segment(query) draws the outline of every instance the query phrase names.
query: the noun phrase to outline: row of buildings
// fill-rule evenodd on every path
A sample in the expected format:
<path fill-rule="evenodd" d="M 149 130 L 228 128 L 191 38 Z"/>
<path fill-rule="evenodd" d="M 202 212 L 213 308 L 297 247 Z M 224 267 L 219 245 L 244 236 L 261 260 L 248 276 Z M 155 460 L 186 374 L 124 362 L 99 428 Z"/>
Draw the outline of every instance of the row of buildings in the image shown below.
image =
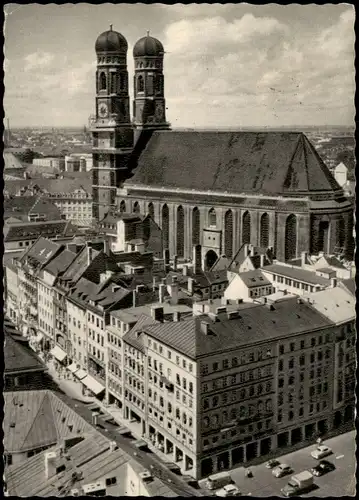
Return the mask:
<path fill-rule="evenodd" d="M 6 310 L 11 319 L 30 337 L 33 348 L 48 351 L 80 381 L 85 390 L 122 409 L 124 418 L 133 421 L 145 438 L 151 440 L 168 459 L 179 464 L 184 472 L 197 478 L 247 462 L 258 456 L 266 456 L 278 449 L 310 441 L 329 432 L 339 432 L 344 423 L 352 424 L 354 416 L 355 354 L 355 290 L 351 272 L 334 257 L 326 255 L 310 256 L 304 252 L 299 259 L 284 263 L 274 260 L 270 250 L 247 244 L 242 246 L 232 259 L 220 258 L 210 271 L 202 271 L 194 249 L 194 261 L 180 262 L 175 255 L 170 261 L 168 251 L 160 257 L 144 248 L 133 248 L 133 215 L 118 222 L 119 241 L 131 242 L 127 248 L 113 251 L 113 243 L 103 242 L 70 247 L 40 237 L 25 253 L 5 262 Z"/>

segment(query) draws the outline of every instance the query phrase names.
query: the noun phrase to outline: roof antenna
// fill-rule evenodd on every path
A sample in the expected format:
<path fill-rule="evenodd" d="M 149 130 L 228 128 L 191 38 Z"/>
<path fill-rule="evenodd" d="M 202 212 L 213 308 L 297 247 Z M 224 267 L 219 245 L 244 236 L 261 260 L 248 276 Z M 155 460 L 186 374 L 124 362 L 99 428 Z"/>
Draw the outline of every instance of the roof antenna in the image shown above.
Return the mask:
<path fill-rule="evenodd" d="M 110 23 L 110 31 L 112 31 L 113 27 L 112 23 L 111 25 Z"/>
<path fill-rule="evenodd" d="M 149 36 L 150 32 L 150 30 L 147 30 L 147 36 Z"/>

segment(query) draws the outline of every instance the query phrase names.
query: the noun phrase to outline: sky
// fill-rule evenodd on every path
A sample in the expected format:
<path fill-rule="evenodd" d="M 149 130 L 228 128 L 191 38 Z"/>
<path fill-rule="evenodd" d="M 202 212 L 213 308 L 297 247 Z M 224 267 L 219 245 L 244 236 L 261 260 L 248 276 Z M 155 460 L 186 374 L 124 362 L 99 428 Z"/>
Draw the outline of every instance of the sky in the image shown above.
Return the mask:
<path fill-rule="evenodd" d="M 108 29 L 110 24 L 127 38 L 129 49 L 127 59 L 130 87 L 130 97 L 132 101 L 133 63 L 132 50 L 135 42 L 150 30 L 151 35 L 161 40 L 165 49 L 164 72 L 167 119 L 174 127 L 266 127 L 324 125 L 353 126 L 355 114 L 354 31 L 355 10 L 350 4 L 326 5 L 293 5 L 207 4 L 106 4 L 94 5 L 83 3 L 79 4 L 48 5 L 30 4 L 26 5 L 6 4 L 4 32 L 5 40 L 5 82 L 4 109 L 12 127 L 37 126 L 87 126 L 89 116 L 94 113 L 96 56 L 94 47 L 97 36 Z"/>

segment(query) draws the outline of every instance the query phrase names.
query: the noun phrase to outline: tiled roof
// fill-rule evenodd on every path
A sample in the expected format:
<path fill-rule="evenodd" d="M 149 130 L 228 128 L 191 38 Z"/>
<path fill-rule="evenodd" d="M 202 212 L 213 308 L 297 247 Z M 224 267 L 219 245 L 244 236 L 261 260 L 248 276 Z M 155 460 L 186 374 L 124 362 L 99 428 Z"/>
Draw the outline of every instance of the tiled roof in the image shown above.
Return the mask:
<path fill-rule="evenodd" d="M 44 271 L 46 271 L 51 274 L 55 276 L 65 271 L 67 268 L 76 257 L 76 253 L 66 249 L 53 259 L 44 267 Z"/>
<path fill-rule="evenodd" d="M 92 426 L 76 413 L 52 392 L 47 390 L 41 390 L 37 391 L 28 391 L 4 392 L 5 407 L 3 427 L 4 429 L 4 447 L 7 452 L 14 453 L 22 451 L 33 450 L 39 447 L 53 445 L 63 438 L 79 436 L 92 430 Z M 72 425 L 72 430 L 68 427 Z"/>
<path fill-rule="evenodd" d="M 140 184 L 155 187 L 182 188 L 192 190 L 224 191 L 238 193 L 257 193 L 275 195 L 281 194 L 286 195 L 304 194 L 315 191 L 341 191 L 339 186 L 330 172 L 304 134 L 295 132 L 213 132 L 155 131 L 140 157 L 133 176 L 126 184 Z"/>
<path fill-rule="evenodd" d="M 42 198 L 38 196 L 16 196 L 13 198 L 4 198 L 4 216 L 26 217 L 25 220 L 29 220 L 26 218 L 31 214 L 38 214 L 45 215 L 47 220 L 59 220 L 61 216 L 60 210 L 55 205 L 45 198 Z"/>
<path fill-rule="evenodd" d="M 330 280 L 326 278 L 316 275 L 314 271 L 310 271 L 294 267 L 287 266 L 278 264 L 273 264 L 266 266 L 262 271 L 267 272 L 293 279 L 313 285 L 330 286 Z"/>
<path fill-rule="evenodd" d="M 21 463 L 7 467 L 5 478 L 8 491 L 11 496 L 28 497 L 47 497 L 51 496 L 58 497 L 69 496 L 70 490 L 76 488 L 99 481 L 108 477 L 116 476 L 124 480 L 127 476 L 127 463 L 138 473 L 144 472 L 144 467 L 134 460 L 123 450 L 119 447 L 113 451 L 110 450 L 110 441 L 94 429 L 85 435 L 83 440 L 66 451 L 70 460 L 62 459 L 65 466 L 65 471 L 46 479 L 45 472 L 45 462 L 44 458 L 45 452 L 41 452 Z M 145 485 L 151 496 L 178 496 L 162 481 L 155 476 L 151 482 Z M 75 469 L 82 475 L 77 479 L 72 477 Z M 126 489 L 121 484 L 120 491 Z M 51 451 L 59 450 L 55 446 Z"/>
<path fill-rule="evenodd" d="M 48 238 L 53 238 L 60 235 L 69 235 L 74 234 L 75 229 L 68 221 L 58 220 L 56 221 L 34 222 L 24 222 L 14 223 L 6 227 L 6 235 L 4 231 L 4 238 L 5 242 L 24 240 L 28 239 L 33 240 L 37 238 L 41 235 Z"/>
<path fill-rule="evenodd" d="M 61 245 L 43 237 L 40 237 L 29 249 L 24 255 L 21 260 L 21 262 L 25 262 L 29 257 L 33 261 L 35 261 L 41 265 L 43 265 L 51 259 L 54 258 L 61 248 Z"/>
<path fill-rule="evenodd" d="M 138 350 L 144 352 L 143 336 L 141 338 L 141 333 L 145 326 L 153 325 L 153 324 L 159 323 L 151 317 L 147 315 L 141 315 L 138 320 L 135 326 L 124 335 L 123 340 L 128 344 L 134 347 Z"/>
<path fill-rule="evenodd" d="M 263 274 L 260 270 L 256 269 L 255 270 L 244 272 L 239 274 L 240 279 L 242 280 L 245 285 L 249 288 L 260 286 L 266 286 L 271 285 L 271 283 Z"/>
<path fill-rule="evenodd" d="M 324 257 L 328 265 L 333 267 L 342 269 L 346 269 L 345 267 L 340 261 L 337 257 L 333 256 L 325 255 Z"/>
<path fill-rule="evenodd" d="M 17 169 L 21 170 L 25 170 L 25 168 L 21 162 L 22 161 L 18 160 L 14 154 L 10 152 L 6 151 L 5 150 L 3 154 L 4 162 L 4 170 Z"/>
<path fill-rule="evenodd" d="M 312 306 L 314 308 L 334 323 L 340 323 L 354 319 L 356 315 L 355 306 L 356 302 L 355 297 L 345 290 L 338 287 L 330 288 L 325 290 L 304 295 L 303 299 L 309 299 Z"/>
<path fill-rule="evenodd" d="M 76 190 L 83 188 L 87 193 L 91 194 L 92 186 L 92 180 L 91 176 L 88 172 L 87 175 L 81 176 L 75 176 L 53 179 L 51 178 L 37 177 L 33 179 L 24 179 L 20 180 L 6 181 L 5 186 L 5 190 L 11 194 L 15 195 L 22 188 L 38 186 L 42 192 L 53 193 L 64 193 L 68 194 Z M 36 166 L 35 170 L 41 168 Z"/>
<path fill-rule="evenodd" d="M 144 328 L 146 333 L 176 350 L 193 359 L 213 353 L 229 350 L 261 341 L 269 341 L 278 338 L 312 330 L 316 328 L 328 326 L 331 322 L 325 318 L 309 305 L 298 303 L 296 298 L 275 305 L 273 310 L 266 306 L 260 305 L 241 309 L 239 318 L 211 323 L 209 328 L 212 334 L 207 335 L 202 332 L 200 318 L 195 318 L 178 322 L 161 324 Z"/>
<path fill-rule="evenodd" d="M 7 333 L 5 329 L 4 357 L 5 369 L 5 375 L 10 374 L 19 374 L 19 375 L 33 371 L 45 371 L 46 367 L 40 360 L 32 350 L 24 345 L 17 342 Z"/>

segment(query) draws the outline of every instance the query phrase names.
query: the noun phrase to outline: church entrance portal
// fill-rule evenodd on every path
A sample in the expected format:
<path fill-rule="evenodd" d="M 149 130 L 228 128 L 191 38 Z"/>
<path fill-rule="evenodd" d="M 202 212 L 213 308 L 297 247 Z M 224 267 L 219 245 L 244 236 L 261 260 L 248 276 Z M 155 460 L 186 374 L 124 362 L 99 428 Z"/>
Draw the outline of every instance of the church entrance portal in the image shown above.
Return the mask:
<path fill-rule="evenodd" d="M 209 250 L 206 255 L 205 260 L 205 268 L 207 271 L 211 269 L 214 264 L 217 260 L 218 259 L 218 255 L 213 250 Z"/>

